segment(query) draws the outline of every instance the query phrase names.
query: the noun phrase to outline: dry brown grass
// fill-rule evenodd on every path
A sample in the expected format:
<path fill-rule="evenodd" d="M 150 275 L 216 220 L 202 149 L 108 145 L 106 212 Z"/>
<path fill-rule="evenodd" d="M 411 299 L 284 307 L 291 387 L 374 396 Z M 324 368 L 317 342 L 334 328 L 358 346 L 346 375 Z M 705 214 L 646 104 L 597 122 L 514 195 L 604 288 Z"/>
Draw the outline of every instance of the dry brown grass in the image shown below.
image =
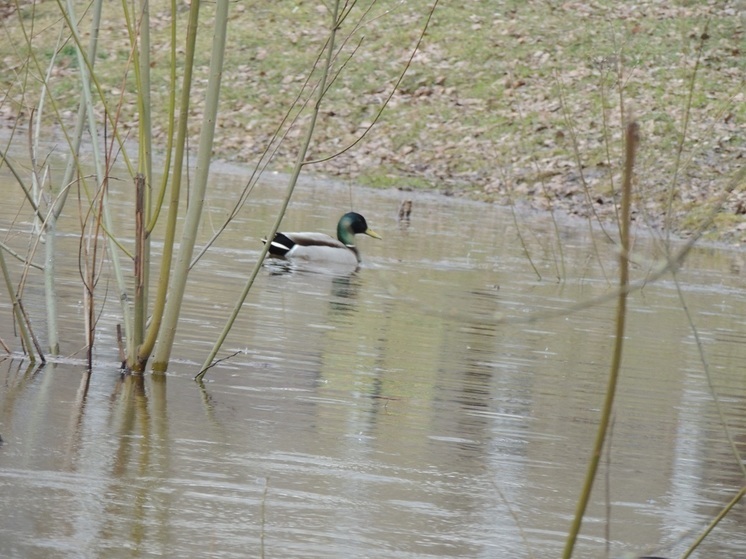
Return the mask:
<path fill-rule="evenodd" d="M 623 117 L 621 107 L 634 112 L 642 132 L 636 188 L 635 218 L 663 228 L 667 202 L 673 200 L 671 228 L 681 234 L 697 227 L 697 214 L 718 196 L 729 176 L 743 164 L 746 151 L 746 115 L 744 38 L 745 16 L 738 12 L 738 2 L 617 2 L 603 0 L 596 2 L 444 2 L 439 6 L 421 49 L 385 114 L 364 141 L 342 155 L 306 169 L 375 186 L 434 189 L 506 203 L 511 195 L 542 209 L 550 207 L 581 215 L 613 216 L 621 170 Z M 269 2 L 256 0 L 233 5 L 215 156 L 248 163 L 256 162 L 299 91 L 326 37 L 323 4 L 316 2 Z M 339 72 L 324 103 L 310 158 L 332 155 L 351 143 L 372 120 L 410 55 L 430 6 L 427 1 L 383 1 L 359 4 L 342 26 L 341 35 L 349 37 L 334 66 Z M 0 51 L 4 67 L 0 84 L 0 114 L 7 123 L 23 122 L 38 99 L 39 73 L 49 59 L 62 24 L 54 1 L 6 13 Z M 97 67 L 110 103 L 115 104 L 122 87 L 131 94 L 124 96 L 123 129 L 136 127 L 132 72 L 123 80 L 130 50 L 119 3 L 107 4 Z M 157 135 L 163 133 L 167 90 L 169 13 L 167 2 L 152 3 L 154 112 Z M 72 109 L 78 97 L 75 57 L 69 41 L 62 45 L 50 87 L 61 112 Z M 742 188 L 729 197 L 716 222 L 720 239 L 746 241 L 746 194 Z M 205 3 L 193 111 L 199 113 L 211 35 L 211 6 Z M 278 169 L 288 169 L 297 151 L 301 128 L 290 131 L 271 164 Z M 28 57 L 20 22 L 30 31 L 33 20 L 32 48 L 41 64 L 37 69 Z M 185 10 L 179 13 L 180 37 L 184 35 Z M 681 141 L 688 107 L 686 137 Z M 200 119 L 194 118 L 194 138 Z M 88 4 L 79 4 L 79 16 Z"/>

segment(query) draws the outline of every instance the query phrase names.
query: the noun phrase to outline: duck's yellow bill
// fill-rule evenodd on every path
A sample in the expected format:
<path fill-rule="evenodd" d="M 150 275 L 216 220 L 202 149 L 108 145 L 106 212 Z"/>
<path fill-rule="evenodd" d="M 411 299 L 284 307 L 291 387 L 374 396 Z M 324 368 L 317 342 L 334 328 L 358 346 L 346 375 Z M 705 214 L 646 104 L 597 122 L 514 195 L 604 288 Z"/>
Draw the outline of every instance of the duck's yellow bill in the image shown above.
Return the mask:
<path fill-rule="evenodd" d="M 365 234 L 370 236 L 374 238 L 382 240 L 382 237 L 374 231 L 370 229 L 365 230 Z"/>

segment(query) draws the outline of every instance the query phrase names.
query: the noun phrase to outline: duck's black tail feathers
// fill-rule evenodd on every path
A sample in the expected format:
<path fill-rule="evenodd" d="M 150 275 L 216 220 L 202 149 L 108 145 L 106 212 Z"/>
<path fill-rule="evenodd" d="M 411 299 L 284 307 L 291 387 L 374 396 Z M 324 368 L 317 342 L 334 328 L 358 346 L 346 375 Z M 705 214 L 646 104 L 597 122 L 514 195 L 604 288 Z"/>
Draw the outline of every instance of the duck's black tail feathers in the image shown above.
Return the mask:
<path fill-rule="evenodd" d="M 293 247 L 296 243 L 284 234 L 279 232 L 278 232 L 270 244 L 269 251 L 270 254 L 278 256 L 285 256 Z M 266 239 L 262 239 L 262 243 L 266 243 Z"/>

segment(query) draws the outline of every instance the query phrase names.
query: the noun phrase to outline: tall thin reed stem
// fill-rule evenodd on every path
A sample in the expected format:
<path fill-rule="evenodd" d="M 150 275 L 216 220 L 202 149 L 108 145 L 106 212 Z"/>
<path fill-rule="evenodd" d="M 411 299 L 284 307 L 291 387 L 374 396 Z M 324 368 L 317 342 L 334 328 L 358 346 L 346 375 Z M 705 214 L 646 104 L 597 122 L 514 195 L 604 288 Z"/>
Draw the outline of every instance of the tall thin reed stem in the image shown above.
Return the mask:
<path fill-rule="evenodd" d="M 622 187 L 621 218 L 621 251 L 619 257 L 619 292 L 617 302 L 615 342 L 605 400 L 594 446 L 585 481 L 566 543 L 563 555 L 563 559 L 570 559 L 579 533 L 590 496 L 611 420 L 616 388 L 621 366 L 624 338 L 629 278 L 630 218 L 632 180 L 636 152 L 639 139 L 639 126 L 635 120 L 627 124 L 626 133 L 624 177 Z"/>
<path fill-rule="evenodd" d="M 5 260 L 3 250 L 0 250 L 0 266 L 6 286 L 7 291 L 12 301 L 14 314 L 16 318 L 16 322 L 20 331 L 23 345 L 29 356 L 31 363 L 36 362 L 36 356 L 33 350 L 30 334 L 25 321 L 25 317 L 21 307 L 21 303 L 16 296 Z"/>
<path fill-rule="evenodd" d="M 178 253 L 169 285 L 167 302 L 164 310 L 162 327 L 155 349 L 153 361 L 153 371 L 165 373 L 172 349 L 189 271 L 189 265 L 193 253 L 202 213 L 209 174 L 218 109 L 226 41 L 229 1 L 225 0 L 217 0 L 216 7 L 214 33 L 210 64 L 210 74 L 206 93 L 205 106 L 199 142 L 194 184 L 191 191 Z M 138 367 L 143 368 L 144 362 L 139 362 Z"/>
<path fill-rule="evenodd" d="M 134 370 L 142 372 L 155 345 L 161 327 L 167 296 L 172 264 L 182 180 L 184 161 L 186 148 L 187 128 L 194 64 L 196 38 L 199 22 L 200 0 L 193 0 L 190 5 L 185 51 L 184 70 L 179 108 L 180 114 L 175 145 L 174 168 L 171 184 L 171 190 L 162 257 L 161 258 L 161 269 L 150 323 L 142 343 L 137 349 L 136 358 L 128 364 Z"/>
<path fill-rule="evenodd" d="M 317 90 L 317 97 L 312 110 L 311 117 L 304 140 L 298 155 L 280 210 L 274 223 L 267 236 L 269 240 L 273 239 L 283 218 L 300 174 L 314 131 L 317 118 L 323 98 L 326 92 L 326 86 L 335 46 L 335 39 L 338 28 L 338 19 L 340 0 L 333 3 L 331 18 L 330 35 L 327 45 L 327 53 L 325 62 L 321 69 L 320 81 Z M 201 382 L 208 369 L 212 366 L 213 361 L 234 323 L 261 267 L 270 245 L 267 241 L 260 254 L 249 278 L 230 316 L 203 365 L 200 371 L 195 377 L 196 382 Z"/>
<path fill-rule="evenodd" d="M 740 490 L 712 521 L 704 531 L 697 539 L 687 550 L 681 559 L 687 559 L 699 546 L 709 534 L 717 525 L 746 494 L 746 486 L 742 486 Z"/>

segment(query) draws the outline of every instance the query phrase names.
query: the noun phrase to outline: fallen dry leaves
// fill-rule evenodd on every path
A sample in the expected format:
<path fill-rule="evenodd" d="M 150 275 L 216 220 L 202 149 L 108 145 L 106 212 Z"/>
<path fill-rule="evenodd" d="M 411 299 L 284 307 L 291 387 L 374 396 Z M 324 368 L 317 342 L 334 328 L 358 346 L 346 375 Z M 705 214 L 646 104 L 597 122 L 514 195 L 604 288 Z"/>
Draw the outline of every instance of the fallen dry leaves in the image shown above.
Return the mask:
<path fill-rule="evenodd" d="M 657 227 L 669 226 L 683 235 L 697 226 L 709 204 L 714 204 L 736 171 L 746 163 L 746 117 L 743 7 L 734 0 L 680 5 L 651 0 L 632 3 L 604 1 L 551 3 L 481 2 L 441 3 L 407 73 L 380 118 L 376 118 L 411 55 L 431 4 L 423 0 L 389 1 L 358 4 L 340 28 L 332 84 L 322 104 L 312 146 L 306 171 L 353 179 L 364 184 L 430 189 L 502 203 L 523 199 L 537 209 L 558 209 L 582 216 L 614 217 L 621 166 L 623 120 L 632 115 L 639 120 L 643 137 L 637 171 L 635 217 Z M 266 2 L 247 1 L 232 8 L 215 157 L 254 165 L 271 145 L 273 168 L 286 169 L 293 165 L 309 114 L 307 105 L 301 113 L 293 100 L 312 103 L 315 74 L 307 85 L 308 73 L 326 41 L 326 9 L 318 2 Z M 162 141 L 167 126 L 162 115 L 168 92 L 168 34 L 171 16 L 164 3 L 151 6 L 153 35 L 165 37 L 153 45 L 153 97 L 156 138 Z M 725 200 L 716 223 L 721 240 L 745 241 L 746 195 L 742 184 Z M 209 58 L 210 16 L 206 7 L 190 117 L 191 145 L 196 145 Z M 130 41 L 115 11 L 107 14 L 101 57 L 109 64 L 126 62 Z M 28 97 L 19 102 L 17 82 L 5 81 L 6 101 L 0 105 L 0 115 L 7 121 L 28 115 Z M 110 103 L 116 103 L 120 90 L 135 91 L 131 74 L 122 83 L 121 72 L 109 78 Z M 77 71 L 71 57 L 62 56 L 53 76 L 61 84 Z M 124 95 L 122 126 L 137 126 L 134 95 Z M 62 107 L 77 96 L 75 87 L 59 85 L 53 92 Z M 2 50 L 6 68 L 17 69 L 24 65 L 17 53 Z M 283 143 L 272 142 L 279 125 Z M 666 218 L 669 200 L 674 213 Z"/>

